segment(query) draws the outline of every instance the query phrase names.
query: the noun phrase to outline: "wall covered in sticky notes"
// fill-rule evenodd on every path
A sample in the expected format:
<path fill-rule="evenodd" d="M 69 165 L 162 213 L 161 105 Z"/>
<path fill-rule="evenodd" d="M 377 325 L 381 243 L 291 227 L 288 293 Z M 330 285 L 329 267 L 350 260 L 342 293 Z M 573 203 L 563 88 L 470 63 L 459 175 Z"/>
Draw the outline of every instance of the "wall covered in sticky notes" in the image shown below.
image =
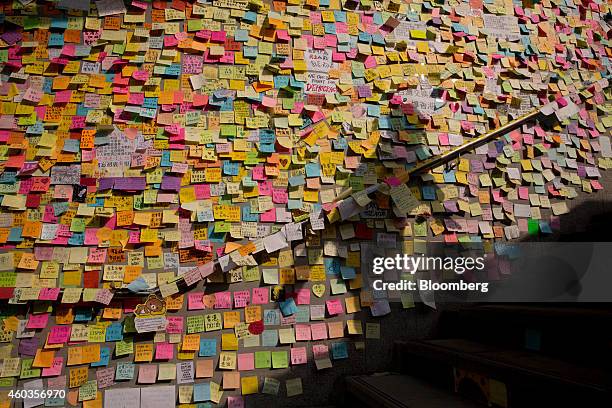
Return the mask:
<path fill-rule="evenodd" d="M 431 316 L 412 311 L 419 293 L 403 293 L 394 305 L 387 293 L 372 290 L 364 276 L 371 272 L 367 254 L 426 253 L 428 242 L 437 241 L 452 245 L 475 244 L 494 252 L 493 242 L 551 234 L 560 227 L 560 217 L 569 211 L 567 200 L 601 191 L 600 173 L 612 166 L 609 105 L 610 45 L 606 2 L 437 1 L 239 0 L 140 0 L 58 1 L 14 0 L 2 4 L 0 42 L 0 394 L 15 388 L 69 390 L 65 396 L 46 400 L 46 406 L 76 405 L 85 407 L 226 405 L 233 407 L 275 403 L 299 407 L 302 400 L 323 404 L 333 396 L 337 379 L 349 373 L 385 368 L 394 335 L 422 336 Z M 557 119 L 551 128 L 532 121 L 460 158 L 455 166 L 436 168 L 407 184 L 401 183 L 408 169 L 540 107 Z"/>

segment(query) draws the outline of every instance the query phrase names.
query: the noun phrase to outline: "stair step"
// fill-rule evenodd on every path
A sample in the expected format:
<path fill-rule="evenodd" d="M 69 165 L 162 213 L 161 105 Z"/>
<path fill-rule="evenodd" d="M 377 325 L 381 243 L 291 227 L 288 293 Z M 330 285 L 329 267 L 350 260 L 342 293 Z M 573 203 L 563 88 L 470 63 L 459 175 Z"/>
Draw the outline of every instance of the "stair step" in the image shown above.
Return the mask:
<path fill-rule="evenodd" d="M 584 366 L 526 351 L 505 349 L 501 347 L 460 338 L 458 339 L 449 339 L 397 341 L 395 350 L 399 367 L 404 367 L 407 373 L 418 375 L 420 371 L 425 373 L 429 379 L 435 379 L 436 375 L 447 378 L 457 368 L 477 373 L 505 384 L 515 404 L 509 406 L 528 406 L 523 403 L 517 405 L 515 401 L 521 401 L 552 398 L 562 401 L 579 398 L 586 398 L 590 401 L 612 401 L 612 373 L 598 368 Z M 531 393 L 541 394 L 537 398 L 530 396 Z"/>
<path fill-rule="evenodd" d="M 387 375 L 366 375 L 349 377 L 346 379 L 347 393 L 351 403 L 346 406 L 353 406 L 379 408 L 438 408 L 442 407 L 463 408 L 480 408 L 484 406 L 468 400 L 447 390 L 441 389 L 425 381 L 408 375 L 389 374 Z"/>
<path fill-rule="evenodd" d="M 462 338 L 471 339 L 481 343 L 494 344 L 504 349 L 526 349 L 556 358 L 574 362 L 580 365 L 603 365 L 612 363 L 612 313 L 611 307 L 585 307 L 550 305 L 481 305 L 477 306 L 464 306 L 457 309 L 444 311 L 439 320 L 435 338 Z"/>

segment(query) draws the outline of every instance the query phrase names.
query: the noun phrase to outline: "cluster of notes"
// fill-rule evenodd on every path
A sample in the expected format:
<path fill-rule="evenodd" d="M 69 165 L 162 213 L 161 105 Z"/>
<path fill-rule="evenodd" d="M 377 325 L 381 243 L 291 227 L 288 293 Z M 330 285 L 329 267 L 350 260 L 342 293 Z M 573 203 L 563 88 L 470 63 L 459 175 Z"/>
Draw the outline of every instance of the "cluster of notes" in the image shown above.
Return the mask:
<path fill-rule="evenodd" d="M 244 405 L 248 394 L 269 394 L 271 399 L 318 392 L 309 377 L 364 352 L 380 338 L 380 324 L 364 320 L 391 313 L 388 297 L 364 284 L 363 241 L 393 253 L 424 253 L 428 242 L 477 243 L 491 251 L 493 241 L 554 232 L 568 208 L 567 199 L 601 190 L 600 170 L 612 167 L 610 92 L 600 81 L 610 76 L 610 7 L 604 0 L 434 0 L 95 0 L 11 0 L 0 11 L 0 407 L 10 407 L 9 389 L 67 389 L 65 398 L 27 399 L 24 406 L 143 407 Z M 394 183 L 411 167 L 553 101 L 558 122 L 550 129 L 533 121 L 457 160 L 456 165 L 437 167 L 409 185 Z M 366 194 L 367 188 L 387 180 L 390 191 Z M 414 305 L 411 293 L 401 297 L 404 309 Z M 350 201 L 336 198 L 351 187 Z"/>

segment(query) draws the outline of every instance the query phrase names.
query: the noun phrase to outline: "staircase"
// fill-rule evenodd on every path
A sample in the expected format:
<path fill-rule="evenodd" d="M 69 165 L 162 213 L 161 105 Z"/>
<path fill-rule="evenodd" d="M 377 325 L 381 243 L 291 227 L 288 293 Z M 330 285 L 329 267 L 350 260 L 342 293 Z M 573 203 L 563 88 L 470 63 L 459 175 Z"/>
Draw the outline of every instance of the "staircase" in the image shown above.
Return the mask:
<path fill-rule="evenodd" d="M 399 373 L 385 376 L 364 376 L 352 377 L 347 380 L 347 390 L 351 400 L 360 402 L 363 407 L 400 407 L 421 408 L 491 406 L 514 408 L 549 407 L 612 407 L 612 305 L 516 304 L 486 305 L 462 305 L 441 312 L 437 327 L 431 339 L 395 341 L 392 371 Z"/>

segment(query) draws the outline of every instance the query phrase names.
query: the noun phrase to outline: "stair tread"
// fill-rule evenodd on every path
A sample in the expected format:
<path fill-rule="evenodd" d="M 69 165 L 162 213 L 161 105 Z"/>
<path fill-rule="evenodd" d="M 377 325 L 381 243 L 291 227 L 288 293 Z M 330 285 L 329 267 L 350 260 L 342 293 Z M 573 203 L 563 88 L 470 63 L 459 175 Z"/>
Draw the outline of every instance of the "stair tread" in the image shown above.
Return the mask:
<path fill-rule="evenodd" d="M 372 406 L 390 408 L 423 408 L 442 407 L 465 408 L 476 408 L 482 406 L 450 392 L 435 386 L 423 380 L 408 375 L 391 374 L 387 375 L 367 375 L 347 377 L 347 388 L 354 395 L 360 394 L 362 400 L 369 402 Z"/>
<path fill-rule="evenodd" d="M 477 362 L 482 365 L 493 366 L 499 369 L 506 369 L 532 375 L 541 376 L 556 380 L 581 386 L 593 387 L 602 390 L 612 390 L 612 379 L 609 373 L 601 369 L 582 366 L 569 362 L 537 354 L 533 352 L 520 350 L 509 350 L 465 339 L 458 339 L 444 339 L 401 341 L 395 343 L 404 346 L 405 351 L 429 351 L 432 358 L 448 360 L 448 355 L 452 354 L 454 358 Z"/>

